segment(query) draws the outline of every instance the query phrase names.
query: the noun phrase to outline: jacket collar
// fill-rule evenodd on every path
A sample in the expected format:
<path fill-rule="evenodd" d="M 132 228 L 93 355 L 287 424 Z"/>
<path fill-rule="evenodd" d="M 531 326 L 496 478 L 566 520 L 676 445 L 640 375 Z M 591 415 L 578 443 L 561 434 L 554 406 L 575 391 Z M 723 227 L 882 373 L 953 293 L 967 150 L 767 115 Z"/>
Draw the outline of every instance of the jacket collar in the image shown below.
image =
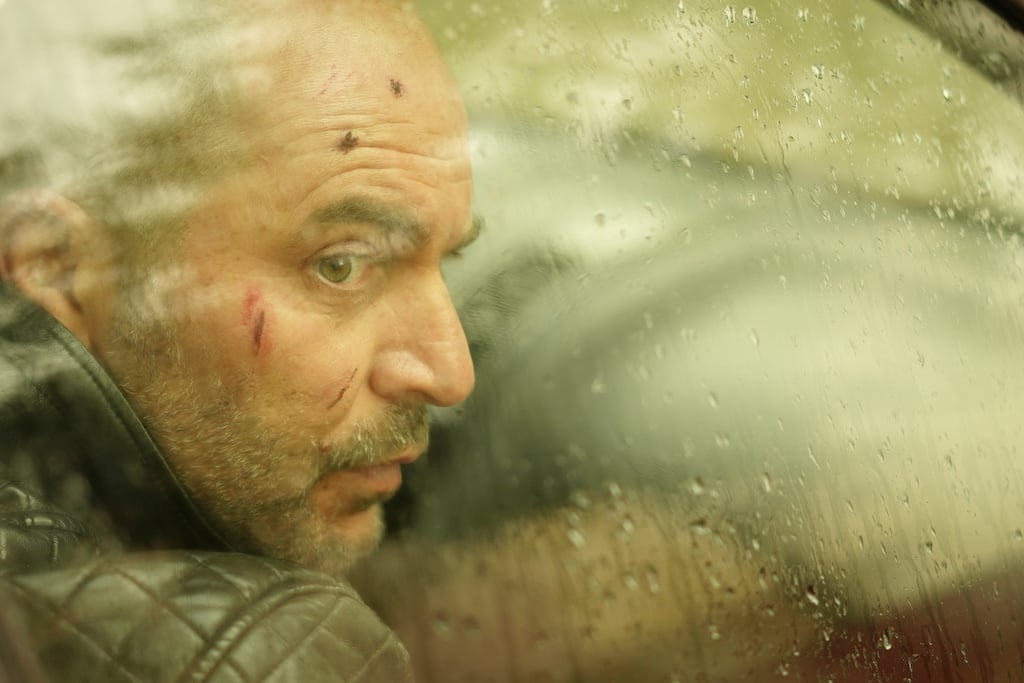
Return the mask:
<path fill-rule="evenodd" d="M 48 313 L 0 283 L 0 480 L 14 480 L 34 490 L 68 513 L 81 517 L 105 543 L 135 550 L 166 548 L 223 549 L 227 547 L 198 511 L 121 392 L 88 350 Z"/>

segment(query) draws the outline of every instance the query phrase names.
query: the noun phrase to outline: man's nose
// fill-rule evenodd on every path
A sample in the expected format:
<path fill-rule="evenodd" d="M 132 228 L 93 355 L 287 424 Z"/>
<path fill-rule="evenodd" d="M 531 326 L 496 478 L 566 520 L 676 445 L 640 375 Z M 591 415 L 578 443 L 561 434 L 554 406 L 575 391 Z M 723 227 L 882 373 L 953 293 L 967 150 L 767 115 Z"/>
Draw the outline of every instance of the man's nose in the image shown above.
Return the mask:
<path fill-rule="evenodd" d="M 428 283 L 419 282 L 417 287 L 402 294 L 399 304 L 395 306 L 392 333 L 376 354 L 370 379 L 371 387 L 378 395 L 396 403 L 412 403 L 423 402 L 442 407 L 458 404 L 467 398 L 475 383 L 474 369 L 465 334 L 446 286 L 439 274 Z"/>

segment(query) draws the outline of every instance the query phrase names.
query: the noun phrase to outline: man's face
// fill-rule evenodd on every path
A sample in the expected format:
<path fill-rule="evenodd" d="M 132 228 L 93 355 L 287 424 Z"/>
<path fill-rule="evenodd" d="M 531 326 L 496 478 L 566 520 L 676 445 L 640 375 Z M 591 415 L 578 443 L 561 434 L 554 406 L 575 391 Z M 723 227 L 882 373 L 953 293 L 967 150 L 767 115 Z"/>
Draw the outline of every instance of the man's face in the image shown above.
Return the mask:
<path fill-rule="evenodd" d="M 211 188 L 189 220 L 182 242 L 168 254 L 168 264 L 121 297 L 109 335 L 97 343 L 97 352 L 126 391 L 195 500 L 228 538 L 244 549 L 285 557 L 325 571 L 339 572 L 377 543 L 382 531 L 380 504 L 401 485 L 400 465 L 414 460 L 427 445 L 426 404 L 449 405 L 462 401 L 473 387 L 473 372 L 465 338 L 440 273 L 441 261 L 472 238 L 470 174 L 463 107 L 429 39 L 401 19 L 342 16 L 325 11 L 289 15 L 286 47 L 269 56 L 259 77 L 246 80 L 263 93 L 244 118 L 249 156 L 241 169 Z"/>

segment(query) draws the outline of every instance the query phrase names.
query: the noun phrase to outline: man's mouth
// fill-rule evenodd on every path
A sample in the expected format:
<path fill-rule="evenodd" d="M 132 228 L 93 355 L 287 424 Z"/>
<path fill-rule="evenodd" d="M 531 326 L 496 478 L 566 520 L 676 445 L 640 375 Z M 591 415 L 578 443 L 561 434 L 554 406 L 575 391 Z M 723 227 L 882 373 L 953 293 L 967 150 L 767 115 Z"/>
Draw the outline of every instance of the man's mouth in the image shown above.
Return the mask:
<path fill-rule="evenodd" d="M 312 492 L 314 505 L 320 514 L 329 517 L 337 515 L 347 516 L 361 513 L 392 498 L 401 486 L 402 482 L 401 466 L 416 461 L 424 449 L 417 447 L 413 449 L 407 449 L 378 463 L 341 469 L 326 473 L 315 483 Z"/>
<path fill-rule="evenodd" d="M 353 468 L 347 471 L 361 478 L 367 483 L 368 487 L 374 490 L 383 492 L 387 491 L 394 492 L 400 488 L 402 481 L 401 465 L 410 464 L 419 458 L 422 449 L 417 448 L 413 450 L 408 450 L 387 460 L 383 463 Z"/>

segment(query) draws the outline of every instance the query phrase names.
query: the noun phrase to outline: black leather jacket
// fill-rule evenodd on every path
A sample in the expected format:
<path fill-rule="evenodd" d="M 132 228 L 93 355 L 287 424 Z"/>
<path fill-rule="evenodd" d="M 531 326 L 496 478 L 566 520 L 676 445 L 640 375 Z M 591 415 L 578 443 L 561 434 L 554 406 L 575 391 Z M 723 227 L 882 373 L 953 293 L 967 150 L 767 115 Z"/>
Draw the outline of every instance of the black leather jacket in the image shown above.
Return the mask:
<path fill-rule="evenodd" d="M 233 553 L 196 510 L 123 396 L 88 351 L 48 314 L 0 284 L 0 682 L 119 681 L 303 681 L 411 681 L 405 649 L 347 584 L 276 561 Z"/>

